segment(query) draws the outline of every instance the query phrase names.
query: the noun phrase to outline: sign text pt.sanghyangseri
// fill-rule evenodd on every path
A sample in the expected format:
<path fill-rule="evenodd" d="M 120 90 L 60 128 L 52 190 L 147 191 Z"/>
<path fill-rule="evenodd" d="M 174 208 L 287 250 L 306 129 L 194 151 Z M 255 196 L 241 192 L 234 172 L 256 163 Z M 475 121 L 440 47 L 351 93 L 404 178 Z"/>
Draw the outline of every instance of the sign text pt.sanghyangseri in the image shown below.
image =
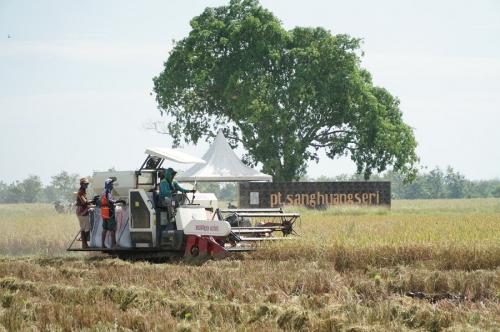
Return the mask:
<path fill-rule="evenodd" d="M 391 202 L 390 182 L 359 182 L 284 182 L 280 183 L 260 182 L 254 182 L 240 183 L 239 188 L 239 202 L 241 208 L 258 207 L 262 208 L 271 207 L 279 207 L 287 205 L 301 206 L 305 206 L 313 208 L 341 205 L 379 205 L 390 206 Z"/>

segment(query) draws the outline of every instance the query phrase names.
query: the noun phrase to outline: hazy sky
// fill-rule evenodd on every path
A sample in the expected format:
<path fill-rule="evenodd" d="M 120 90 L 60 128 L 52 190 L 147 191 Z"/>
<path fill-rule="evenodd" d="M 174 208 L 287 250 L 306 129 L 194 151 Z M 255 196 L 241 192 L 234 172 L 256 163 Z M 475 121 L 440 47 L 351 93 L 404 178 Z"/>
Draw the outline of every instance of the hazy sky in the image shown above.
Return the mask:
<path fill-rule="evenodd" d="M 120 170 L 135 170 L 144 159 L 144 148 L 148 146 L 170 146 L 171 139 L 144 129 L 145 122 L 161 119 L 151 92 L 153 77 L 161 71 L 174 39 L 178 40 L 189 34 L 189 20 L 208 6 L 216 6 L 229 2 L 192 0 L 172 1 L 41 1 L 0 0 L 0 180 L 7 182 L 25 178 L 29 174 L 40 175 L 44 183 L 61 170 L 82 174 L 114 167 Z M 364 40 L 363 65 L 372 73 L 375 83 L 385 87 L 400 99 L 405 121 L 414 128 L 422 164 L 430 167 L 451 165 L 472 179 L 500 177 L 500 8 L 500 1 L 343 1 L 311 0 L 305 1 L 269 0 L 260 2 L 278 17 L 288 29 L 297 26 L 322 26 L 336 33 L 346 33 Z M 325 157 L 318 164 L 311 163 L 307 172 L 313 177 L 353 172 L 354 168 L 349 160 L 330 160 Z M 205 143 L 197 146 L 184 146 L 186 150 L 200 157 L 208 147 Z"/>

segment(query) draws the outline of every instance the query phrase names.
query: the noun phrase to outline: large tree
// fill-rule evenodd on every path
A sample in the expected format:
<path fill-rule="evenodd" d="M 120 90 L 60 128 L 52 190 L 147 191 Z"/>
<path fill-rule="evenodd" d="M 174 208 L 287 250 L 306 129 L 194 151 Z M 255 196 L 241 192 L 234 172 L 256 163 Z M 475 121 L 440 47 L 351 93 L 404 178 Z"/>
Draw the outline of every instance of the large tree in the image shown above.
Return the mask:
<path fill-rule="evenodd" d="M 347 155 L 356 163 L 358 172 L 368 177 L 373 172 L 381 172 L 391 166 L 411 178 L 415 173 L 415 165 L 418 159 L 415 153 L 416 143 L 412 129 L 403 122 L 398 100 L 383 88 L 374 86 L 369 73 L 360 66 L 360 40 L 343 34 L 335 35 L 322 28 L 297 28 L 287 31 L 278 19 L 255 0 L 232 0 L 228 6 L 207 9 L 191 21 L 192 30 L 187 37 L 177 42 L 171 52 L 162 72 L 153 81 L 160 112 L 169 118 L 164 130 L 174 138 L 174 145 L 179 145 L 181 141 L 197 143 L 202 138 L 215 136 L 218 129 L 222 129 L 232 146 L 242 144 L 247 151 L 242 160 L 249 165 L 263 164 L 263 172 L 271 174 L 276 181 L 297 179 L 305 173 L 307 161 L 318 160 L 318 150 L 325 149 L 330 158 Z"/>

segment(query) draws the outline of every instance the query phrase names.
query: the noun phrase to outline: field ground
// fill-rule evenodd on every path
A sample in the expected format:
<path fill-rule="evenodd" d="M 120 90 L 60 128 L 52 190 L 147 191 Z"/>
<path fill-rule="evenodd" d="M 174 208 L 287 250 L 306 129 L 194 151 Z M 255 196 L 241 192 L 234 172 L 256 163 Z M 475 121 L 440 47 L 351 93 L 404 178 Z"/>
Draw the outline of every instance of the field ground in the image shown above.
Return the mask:
<path fill-rule="evenodd" d="M 309 330 L 326 331 L 417 330 L 483 330 L 500 331 L 500 199 L 473 200 L 395 201 L 391 210 L 379 209 L 342 208 L 323 211 L 301 210 L 302 221 L 298 228 L 301 237 L 296 241 L 287 241 L 263 247 L 257 252 L 219 261 L 210 261 L 201 266 L 192 266 L 177 262 L 162 264 L 123 261 L 98 255 L 68 254 L 63 250 L 77 230 L 77 219 L 72 215 L 57 215 L 51 205 L 0 205 L 0 330 L 131 330 L 188 331 L 237 330 L 242 331 Z"/>

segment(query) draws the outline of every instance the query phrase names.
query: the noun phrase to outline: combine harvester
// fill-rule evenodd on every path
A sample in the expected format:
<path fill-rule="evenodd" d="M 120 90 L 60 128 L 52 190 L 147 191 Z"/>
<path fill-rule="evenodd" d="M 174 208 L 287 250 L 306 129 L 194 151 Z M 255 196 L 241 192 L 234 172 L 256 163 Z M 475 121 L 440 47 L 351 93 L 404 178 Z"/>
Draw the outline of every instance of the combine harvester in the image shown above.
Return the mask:
<path fill-rule="evenodd" d="M 203 164 L 205 161 L 176 150 L 163 148 L 151 148 L 146 150 L 147 157 L 140 168 L 136 171 L 95 172 L 92 178 L 91 187 L 94 194 L 101 194 L 106 178 L 116 178 L 112 194 L 115 198 L 127 202 L 116 206 L 115 217 L 117 222 L 116 237 L 118 247 L 110 248 L 111 240 L 108 232 L 104 247 L 101 240 L 102 220 L 99 207 L 90 210 L 91 227 L 89 248 L 76 248 L 77 234 L 66 250 L 71 251 L 101 252 L 126 259 L 142 259 L 183 258 L 187 260 L 202 261 L 212 258 L 224 258 L 232 252 L 254 251 L 259 241 L 287 239 L 289 235 L 295 234 L 293 228 L 294 224 L 301 216 L 296 213 L 286 213 L 281 209 L 218 209 L 217 200 L 214 194 L 201 193 L 191 194 L 177 194 L 172 200 L 172 205 L 168 207 L 157 207 L 158 191 L 158 174 L 165 160 L 181 163 Z M 275 236 L 278 231 L 282 236 Z"/>

